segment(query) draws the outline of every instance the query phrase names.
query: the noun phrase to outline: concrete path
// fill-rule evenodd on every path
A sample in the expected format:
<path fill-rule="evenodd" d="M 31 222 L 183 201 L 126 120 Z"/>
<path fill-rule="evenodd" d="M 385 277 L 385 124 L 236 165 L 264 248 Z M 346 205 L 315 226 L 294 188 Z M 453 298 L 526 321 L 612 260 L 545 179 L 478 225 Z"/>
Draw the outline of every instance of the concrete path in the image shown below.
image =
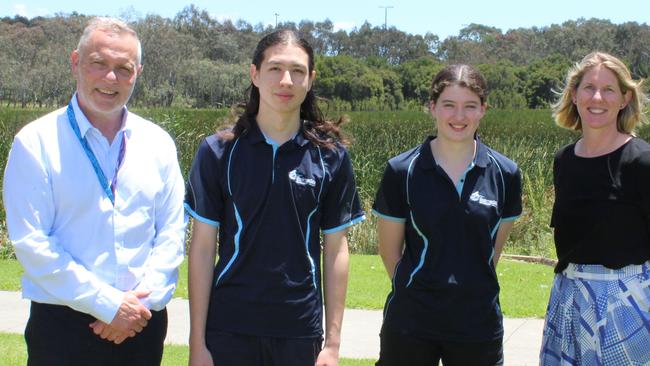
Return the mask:
<path fill-rule="evenodd" d="M 351 309 L 347 309 L 344 316 L 341 350 L 341 357 L 350 358 L 364 358 L 377 359 L 379 352 L 379 332 L 382 320 L 382 311 L 374 311 Z M 538 354 L 541 342 L 543 323 L 542 319 L 517 318 L 504 320 L 505 365 L 509 366 L 538 365 Z M 19 292 L 0 291 L 0 332 L 18 333 L 22 334 L 29 314 L 29 301 L 22 299 Z M 187 344 L 189 333 L 189 309 L 187 300 L 174 298 L 168 306 L 169 320 L 169 326 L 166 343 L 171 344 Z"/>

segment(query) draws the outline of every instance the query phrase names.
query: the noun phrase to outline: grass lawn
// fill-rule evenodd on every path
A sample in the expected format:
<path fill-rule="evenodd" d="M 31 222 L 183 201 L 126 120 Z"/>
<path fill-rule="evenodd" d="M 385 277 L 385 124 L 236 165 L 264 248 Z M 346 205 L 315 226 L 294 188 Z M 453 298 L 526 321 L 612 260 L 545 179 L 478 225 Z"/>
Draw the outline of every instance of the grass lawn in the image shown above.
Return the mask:
<path fill-rule="evenodd" d="M 23 271 L 21 266 L 17 260 L 5 259 L 0 259 L 0 290 L 9 291 L 20 291 L 21 286 L 20 281 L 20 277 Z"/>
<path fill-rule="evenodd" d="M 501 305 L 505 316 L 518 318 L 523 317 L 544 317 L 553 277 L 553 272 L 551 267 L 545 265 L 528 263 L 509 260 L 501 260 L 497 268 L 497 272 L 501 286 Z M 349 284 L 346 304 L 347 308 L 382 309 L 387 295 L 390 291 L 391 286 L 379 255 L 351 255 Z M 16 260 L 0 260 L 0 290 L 20 291 L 20 276 L 22 269 Z M 175 296 L 187 299 L 187 261 L 183 261 L 179 281 Z"/>
<path fill-rule="evenodd" d="M 25 365 L 27 360 L 26 353 L 26 348 L 23 336 L 18 334 L 14 334 L 0 333 L 0 355 L 3 355 L 0 359 L 0 366 L 14 366 Z M 167 366 L 187 365 L 188 359 L 188 346 L 166 345 L 164 351 L 162 365 Z M 364 360 L 348 359 L 341 359 L 341 366 L 369 366 L 374 365 L 374 360 L 362 359 Z"/>
<path fill-rule="evenodd" d="M 496 270 L 501 288 L 500 302 L 504 316 L 513 318 L 530 317 L 534 317 L 543 318 L 545 315 L 554 276 L 553 267 L 541 264 L 534 264 L 525 262 L 509 260 L 500 260 Z"/>

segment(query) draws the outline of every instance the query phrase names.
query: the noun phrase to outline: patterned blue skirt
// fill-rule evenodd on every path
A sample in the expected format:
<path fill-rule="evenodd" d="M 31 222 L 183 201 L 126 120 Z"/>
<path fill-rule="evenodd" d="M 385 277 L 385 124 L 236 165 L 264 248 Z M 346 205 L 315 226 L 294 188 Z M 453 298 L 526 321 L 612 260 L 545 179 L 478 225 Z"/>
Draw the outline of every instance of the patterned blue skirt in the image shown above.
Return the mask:
<path fill-rule="evenodd" d="M 640 265 L 630 265 L 617 270 L 612 270 L 600 265 L 582 265 L 570 264 L 560 275 L 556 273 L 547 311 L 540 355 L 540 365 L 650 365 L 650 262 Z"/>

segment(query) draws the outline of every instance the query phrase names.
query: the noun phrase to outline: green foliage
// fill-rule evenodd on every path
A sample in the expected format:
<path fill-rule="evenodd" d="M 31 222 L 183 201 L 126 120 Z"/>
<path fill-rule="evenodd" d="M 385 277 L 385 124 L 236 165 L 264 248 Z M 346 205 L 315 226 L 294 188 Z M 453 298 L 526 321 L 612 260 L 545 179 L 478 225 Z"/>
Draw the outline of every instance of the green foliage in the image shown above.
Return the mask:
<path fill-rule="evenodd" d="M 412 109 L 413 103 L 424 105 L 428 102 L 431 80 L 443 64 L 462 63 L 477 65 L 488 79 L 491 105 L 498 108 L 547 108 L 555 98 L 554 89 L 559 89 L 569 65 L 593 50 L 602 50 L 618 56 L 628 64 L 635 78 L 647 78 L 650 70 L 650 25 L 631 22 L 616 25 L 607 20 L 581 18 L 550 26 L 514 29 L 503 33 L 500 29 L 472 23 L 441 42 L 436 34 L 410 35 L 393 27 L 386 29 L 366 23 L 350 32 L 335 31 L 332 21 L 315 22 L 304 20 L 297 24 L 288 21 L 277 27 L 298 30 L 312 45 L 316 55 L 317 78 L 314 87 L 318 95 L 334 101 L 337 110 L 359 111 Z M 144 71 L 139 77 L 131 102 L 131 106 L 155 107 L 226 108 L 245 99 L 245 92 L 249 84 L 248 68 L 254 48 L 260 38 L 274 29 L 260 24 L 253 26 L 242 20 L 236 22 L 215 20 L 208 12 L 190 4 L 170 20 L 157 15 L 127 19 L 138 33 L 142 43 Z M 0 19 L 0 49 L 4 51 L 0 53 L 0 100 L 14 106 L 60 106 L 66 104 L 75 84 L 69 73 L 69 54 L 76 44 L 87 17 L 75 14 L 29 19 L 20 17 Z"/>

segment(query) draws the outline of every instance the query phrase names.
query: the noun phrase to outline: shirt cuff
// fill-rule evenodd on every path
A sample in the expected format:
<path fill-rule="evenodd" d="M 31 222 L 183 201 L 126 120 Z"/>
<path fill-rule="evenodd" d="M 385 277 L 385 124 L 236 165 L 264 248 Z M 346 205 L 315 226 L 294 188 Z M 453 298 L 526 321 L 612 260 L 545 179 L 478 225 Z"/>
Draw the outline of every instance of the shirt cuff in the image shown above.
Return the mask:
<path fill-rule="evenodd" d="M 209 219 L 201 216 L 197 213 L 186 203 L 184 205 L 185 210 L 189 213 L 189 215 L 193 217 L 194 219 L 207 224 L 213 226 L 217 228 L 221 225 L 218 221 L 212 220 Z"/>
<path fill-rule="evenodd" d="M 98 319 L 108 324 L 111 323 L 118 311 L 124 299 L 124 292 L 107 285 L 99 291 L 96 300 L 95 310 L 89 313 Z"/>
<path fill-rule="evenodd" d="M 365 215 L 362 215 L 348 222 L 334 228 L 327 229 L 323 230 L 322 231 L 323 234 L 329 234 L 345 229 L 365 220 Z"/>
<path fill-rule="evenodd" d="M 374 214 L 380 218 L 390 221 L 402 223 L 406 222 L 406 218 L 396 217 L 383 214 L 374 209 L 372 209 L 372 213 Z"/>

